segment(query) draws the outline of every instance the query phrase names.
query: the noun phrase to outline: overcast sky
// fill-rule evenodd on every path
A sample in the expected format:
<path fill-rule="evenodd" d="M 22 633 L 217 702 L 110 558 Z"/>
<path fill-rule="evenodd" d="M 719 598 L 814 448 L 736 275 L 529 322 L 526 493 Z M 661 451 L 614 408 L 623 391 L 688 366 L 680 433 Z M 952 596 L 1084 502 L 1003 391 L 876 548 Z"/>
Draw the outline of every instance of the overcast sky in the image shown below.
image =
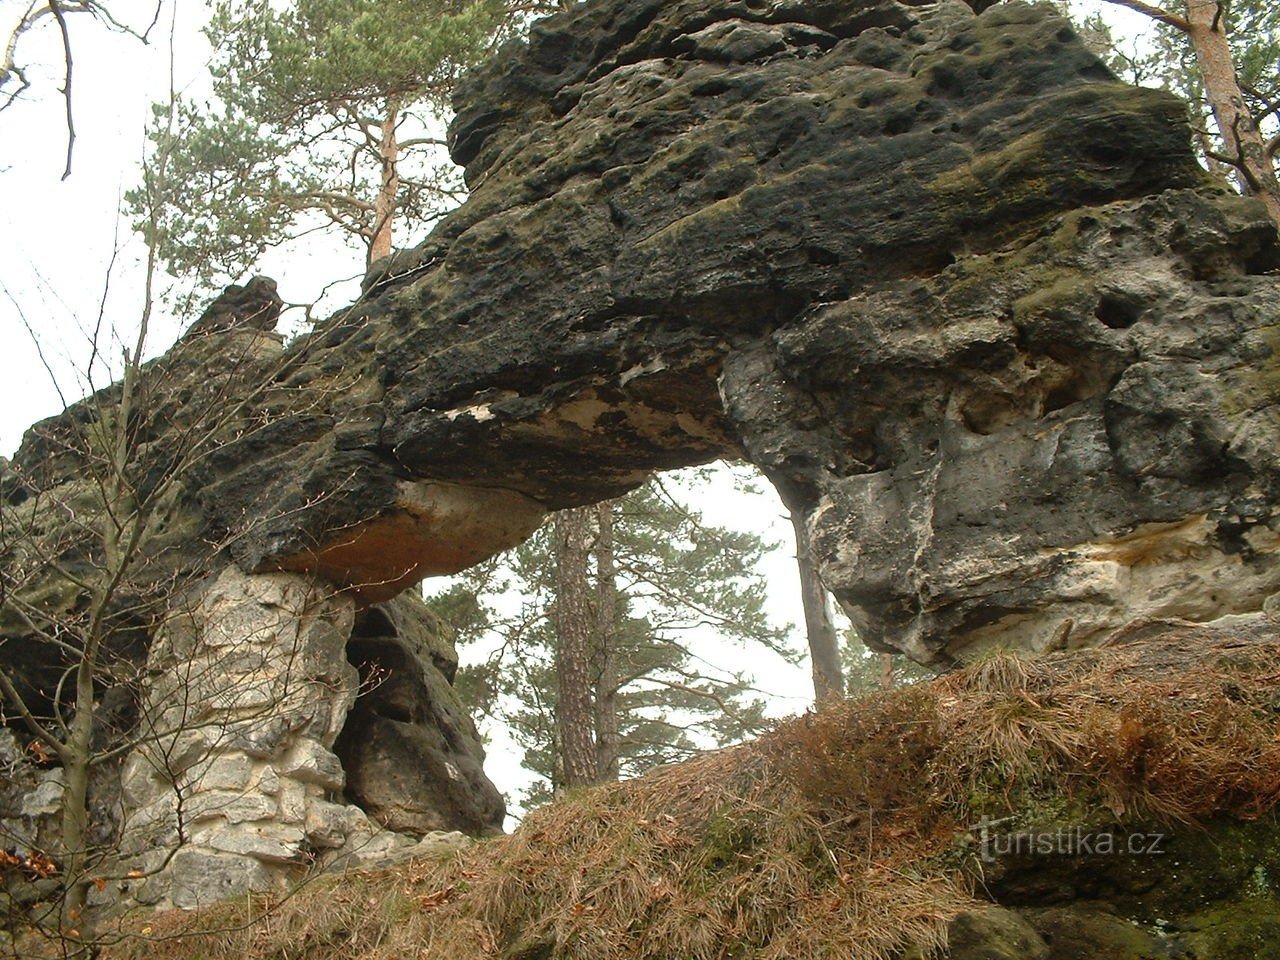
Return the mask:
<path fill-rule="evenodd" d="M 107 32 L 86 17 L 68 18 L 75 46 L 74 116 L 78 135 L 71 178 L 61 180 L 66 135 L 59 96 L 61 53 L 57 32 L 48 26 L 23 42 L 23 62 L 34 63 L 32 96 L 0 116 L 0 381 L 0 454 L 11 455 L 30 423 L 55 413 L 83 393 L 83 370 L 89 347 L 87 333 L 102 310 L 108 324 L 126 337 L 135 329 L 141 302 L 141 245 L 117 213 L 122 195 L 136 183 L 151 103 L 167 91 L 171 72 L 179 92 L 196 93 L 204 88 L 209 50 L 199 31 L 204 13 L 203 4 L 180 3 L 175 20 L 172 0 L 167 0 L 149 45 Z M 733 525 L 747 515 L 760 531 L 787 545 L 768 562 L 774 617 L 780 622 L 799 622 L 798 591 L 790 548 L 790 528 L 777 501 L 743 503 L 726 484 L 700 499 L 710 521 Z M 315 240 L 289 262 L 269 257 L 259 270 L 277 278 L 285 301 L 306 302 L 331 280 L 358 272 L 363 256 L 336 243 Z M 766 657 L 755 666 L 780 715 L 803 709 L 811 692 L 807 669 L 789 669 Z M 508 791 L 523 779 L 509 745 L 497 740 L 487 768 L 501 788 Z M 1149 29 L 1149 21 L 1136 14 L 1086 0 L 1080 8 L 1102 8 L 1130 37 Z M 150 352 L 162 351 L 189 321 L 160 311 Z M 26 6 L 26 0 L 0 0 L 0 35 Z M 355 290 L 351 286 L 332 294 L 335 304 L 348 300 Z M 142 11 L 148 3 L 120 4 Z M 50 368 L 63 393 L 51 382 Z"/>

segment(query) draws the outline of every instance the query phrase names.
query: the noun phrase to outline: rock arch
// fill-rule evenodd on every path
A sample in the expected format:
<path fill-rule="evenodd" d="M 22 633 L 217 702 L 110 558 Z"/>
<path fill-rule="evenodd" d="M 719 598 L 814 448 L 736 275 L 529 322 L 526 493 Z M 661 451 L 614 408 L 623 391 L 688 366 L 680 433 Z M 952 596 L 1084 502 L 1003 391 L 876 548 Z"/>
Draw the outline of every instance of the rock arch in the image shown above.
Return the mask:
<path fill-rule="evenodd" d="M 948 660 L 985 645 L 1093 644 L 1150 617 L 1202 620 L 1257 611 L 1280 586 L 1274 317 L 1280 314 L 1280 246 L 1261 206 L 1208 186 L 1191 155 L 1182 105 L 1165 94 L 1117 84 L 1062 20 L 1043 7 L 886 0 L 592 0 L 541 23 L 461 85 L 451 140 L 472 196 L 419 245 L 374 265 L 359 301 L 289 347 L 265 346 L 242 378 L 252 394 L 238 428 L 184 480 L 164 564 L 219 571 L 188 545 L 215 541 L 250 595 L 267 583 L 323 585 L 343 622 L 428 575 L 451 572 L 520 541 L 552 510 L 616 496 L 658 470 L 744 454 L 806 515 L 821 574 L 871 643 L 927 661 Z M 61 442 L 83 418 L 74 408 L 31 431 L 5 484 L 8 499 L 74 482 L 81 465 Z M 155 371 L 190 362 L 197 378 L 235 343 L 265 335 L 230 321 L 197 331 Z M 144 428 L 158 452 L 187 395 L 177 389 Z"/>

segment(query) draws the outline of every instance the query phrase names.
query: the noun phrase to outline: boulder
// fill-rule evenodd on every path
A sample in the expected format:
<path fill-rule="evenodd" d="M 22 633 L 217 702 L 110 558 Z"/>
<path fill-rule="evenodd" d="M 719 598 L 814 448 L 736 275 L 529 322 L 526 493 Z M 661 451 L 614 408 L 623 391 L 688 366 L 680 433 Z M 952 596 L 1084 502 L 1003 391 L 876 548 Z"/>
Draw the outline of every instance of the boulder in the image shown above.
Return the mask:
<path fill-rule="evenodd" d="M 482 772 L 484 752 L 474 724 L 450 684 L 457 664 L 448 627 L 429 611 L 419 597 L 410 593 L 370 609 L 360 617 L 347 654 L 360 671 L 363 687 L 335 747 L 347 776 L 347 797 L 367 813 L 372 820 L 390 830 L 419 837 L 437 831 L 461 831 L 473 835 L 500 832 L 505 811 L 503 799 Z"/>

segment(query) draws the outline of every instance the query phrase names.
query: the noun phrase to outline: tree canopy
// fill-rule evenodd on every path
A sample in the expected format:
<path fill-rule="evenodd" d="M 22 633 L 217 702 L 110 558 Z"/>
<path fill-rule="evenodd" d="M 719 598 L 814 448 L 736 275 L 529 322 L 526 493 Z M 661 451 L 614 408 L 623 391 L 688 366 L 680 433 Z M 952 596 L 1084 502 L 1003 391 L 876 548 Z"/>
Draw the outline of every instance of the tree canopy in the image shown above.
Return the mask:
<path fill-rule="evenodd" d="M 284 7 L 264 0 L 219 0 L 205 32 L 215 52 L 211 65 L 212 98 L 158 103 L 151 137 L 155 151 L 170 157 L 162 176 L 150 167 L 128 199 L 134 214 L 159 201 L 161 215 L 154 240 L 167 267 L 211 283 L 245 274 L 266 249 L 331 226 L 364 249 L 369 260 L 389 254 L 395 220 L 427 224 L 461 199 L 461 182 L 444 153 L 443 132 L 449 94 L 459 73 L 485 55 L 515 20 L 514 8 L 501 0 L 298 0 Z"/>

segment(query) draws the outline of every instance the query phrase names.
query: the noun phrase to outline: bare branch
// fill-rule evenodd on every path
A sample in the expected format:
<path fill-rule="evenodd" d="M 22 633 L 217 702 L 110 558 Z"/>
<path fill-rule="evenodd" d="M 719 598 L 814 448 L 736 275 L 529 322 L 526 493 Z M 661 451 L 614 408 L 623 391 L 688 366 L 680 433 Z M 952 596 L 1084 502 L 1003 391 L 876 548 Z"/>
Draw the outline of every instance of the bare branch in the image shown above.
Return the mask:
<path fill-rule="evenodd" d="M 1146 3 L 1141 0 L 1105 0 L 1107 2 L 1136 11 L 1184 32 L 1189 32 L 1192 27 L 1187 20 L 1160 7 Z"/>
<path fill-rule="evenodd" d="M 62 92 L 64 97 L 67 133 L 66 165 L 61 179 L 65 180 L 71 175 L 74 144 L 76 136 L 74 124 L 72 99 L 73 57 L 68 27 L 59 0 L 48 0 L 48 7 L 57 22 L 60 31 L 64 53 L 65 77 Z"/>
<path fill-rule="evenodd" d="M 4 58 L 0 63 L 0 88 L 13 76 L 19 80 L 19 87 L 0 104 L 0 110 L 7 108 L 30 86 L 24 71 L 16 64 L 17 47 L 21 37 L 32 28 L 42 18 L 51 14 L 48 7 L 37 7 L 37 0 L 32 0 L 25 13 L 13 30 L 6 43 Z"/>
<path fill-rule="evenodd" d="M 56 392 L 63 407 L 68 406 L 67 400 L 45 354 L 41 340 L 36 334 L 28 318 L 19 303 L 6 286 L 0 283 L 0 288 L 16 311 L 36 350 L 38 357 Z"/>
<path fill-rule="evenodd" d="M 444 147 L 448 146 L 447 141 L 431 137 L 417 137 L 399 141 L 398 146 L 403 150 L 411 149 L 423 146 Z"/>

